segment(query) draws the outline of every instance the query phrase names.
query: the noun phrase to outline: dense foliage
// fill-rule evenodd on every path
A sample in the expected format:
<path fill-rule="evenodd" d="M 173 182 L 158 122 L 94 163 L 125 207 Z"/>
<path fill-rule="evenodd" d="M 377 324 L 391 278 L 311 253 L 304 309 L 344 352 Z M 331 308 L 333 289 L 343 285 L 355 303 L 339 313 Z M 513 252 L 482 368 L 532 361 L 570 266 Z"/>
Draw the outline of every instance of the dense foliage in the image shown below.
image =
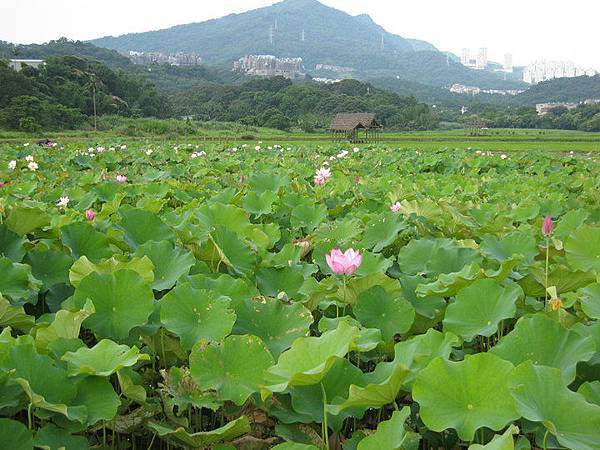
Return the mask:
<path fill-rule="evenodd" d="M 333 115 L 339 112 L 374 112 L 383 125 L 388 129 L 405 130 L 423 130 L 434 129 L 437 125 L 437 119 L 433 110 L 425 104 L 417 102 L 413 97 L 401 97 L 395 94 L 377 89 L 368 84 L 352 80 L 347 80 L 331 85 L 311 83 L 294 84 L 280 76 L 270 79 L 255 79 L 238 86 L 204 83 L 187 93 L 175 96 L 172 107 L 182 115 L 191 114 L 203 120 L 238 121 L 247 124 L 286 130 L 297 125 L 305 131 L 312 131 L 316 129 L 328 129 Z"/>
<path fill-rule="evenodd" d="M 496 449 L 559 448 L 595 450 L 600 439 L 600 209 L 598 160 L 584 154 L 450 152 L 328 146 L 278 146 L 202 147 L 194 144 L 159 142 L 131 145 L 116 140 L 101 147 L 84 142 L 40 148 L 29 145 L 2 145 L 0 154 L 0 448 L 109 448 L 304 449 Z M 335 248 L 360 250 L 344 263 Z M 342 264 L 348 275 L 335 275 Z"/>
<path fill-rule="evenodd" d="M 0 127 L 29 131 L 35 131 L 39 129 L 69 129 L 79 126 L 94 113 L 94 90 L 96 115 L 117 114 L 125 116 L 144 116 L 165 117 L 169 115 L 168 105 L 155 89 L 144 77 L 119 70 L 114 70 L 101 63 L 88 61 L 77 57 L 51 57 L 38 69 L 27 67 L 17 73 L 0 60 Z"/>

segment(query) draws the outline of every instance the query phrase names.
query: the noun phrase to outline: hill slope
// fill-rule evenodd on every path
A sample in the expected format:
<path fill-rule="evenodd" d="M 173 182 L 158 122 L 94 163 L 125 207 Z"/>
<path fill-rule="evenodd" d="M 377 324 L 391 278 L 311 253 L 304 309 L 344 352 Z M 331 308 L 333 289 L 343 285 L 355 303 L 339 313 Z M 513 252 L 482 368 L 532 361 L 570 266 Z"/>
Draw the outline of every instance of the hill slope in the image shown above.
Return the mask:
<path fill-rule="evenodd" d="M 194 52 L 200 54 L 207 64 L 227 64 L 247 54 L 272 54 L 279 57 L 302 57 L 309 72 L 318 63 L 357 68 L 356 77 L 361 78 L 386 75 L 404 78 L 439 86 L 460 82 L 465 83 L 475 83 L 483 87 L 499 87 L 509 85 L 492 73 L 473 71 L 452 60 L 427 42 L 405 38 L 387 32 L 367 15 L 353 16 L 322 4 L 316 0 L 286 0 L 272 6 L 203 22 L 176 26 L 168 29 L 113 37 L 105 37 L 91 41 L 96 45 L 122 51 Z M 271 44 L 271 29 L 273 40 Z"/>
<path fill-rule="evenodd" d="M 532 104 L 548 102 L 579 102 L 588 99 L 600 99 L 600 74 L 592 77 L 583 76 L 572 78 L 563 78 L 546 81 L 533 86 L 516 98 L 521 104 Z"/>

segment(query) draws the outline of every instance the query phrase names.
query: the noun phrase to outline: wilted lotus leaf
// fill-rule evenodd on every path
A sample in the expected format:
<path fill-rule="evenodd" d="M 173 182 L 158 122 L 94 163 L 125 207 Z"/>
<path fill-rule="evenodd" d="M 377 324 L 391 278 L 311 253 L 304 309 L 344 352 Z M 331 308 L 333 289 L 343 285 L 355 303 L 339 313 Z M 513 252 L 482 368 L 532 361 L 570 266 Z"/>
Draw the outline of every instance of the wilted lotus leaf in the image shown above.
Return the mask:
<path fill-rule="evenodd" d="M 83 323 L 86 326 L 100 337 L 120 340 L 126 339 L 131 329 L 145 324 L 150 316 L 154 309 L 154 297 L 151 289 L 137 272 L 127 269 L 122 269 L 113 273 L 103 274 L 93 272 L 82 280 L 70 302 L 80 310 L 89 298 L 97 311 Z"/>
<path fill-rule="evenodd" d="M 312 314 L 300 303 L 285 304 L 277 299 L 264 297 L 257 299 L 245 299 L 236 309 L 237 319 L 234 326 L 234 333 L 239 334 L 250 334 L 260 337 L 267 346 L 274 358 L 278 358 L 281 353 L 289 348 L 296 339 L 308 335 L 310 326 L 314 320 Z"/>
<path fill-rule="evenodd" d="M 106 274 L 115 272 L 122 269 L 128 269 L 137 272 L 144 280 L 147 284 L 151 284 L 154 280 L 154 267 L 151 260 L 146 256 L 139 258 L 135 257 L 127 261 L 122 261 L 114 257 L 108 259 L 96 264 L 91 261 L 87 257 L 83 256 L 70 266 L 69 275 L 69 281 L 73 287 L 78 287 L 82 279 L 93 272 Z"/>
<path fill-rule="evenodd" d="M 460 362 L 452 362 L 439 358 L 434 359 L 428 366 L 419 373 L 413 387 L 413 397 L 419 403 L 421 419 L 429 429 L 438 432 L 451 428 L 455 429 L 462 440 L 472 441 L 477 430 L 483 426 L 495 430 L 501 430 L 508 424 L 519 417 L 509 390 L 507 379 L 514 367 L 511 363 L 489 353 L 480 353 L 470 356 Z"/>
<path fill-rule="evenodd" d="M 194 347 L 190 355 L 190 372 L 199 389 L 204 391 L 211 390 L 216 391 L 220 400 L 230 400 L 239 405 L 243 405 L 250 395 L 261 390 L 265 383 L 265 370 L 273 365 L 274 361 L 267 348 L 259 337 L 247 335 L 234 335 L 226 338 L 221 344 L 200 342 Z"/>
<path fill-rule="evenodd" d="M 353 309 L 355 316 L 363 326 L 371 328 L 380 328 L 384 341 L 390 341 L 397 334 L 405 333 L 409 331 L 413 323 L 415 315 L 415 311 L 410 303 L 400 296 L 390 296 L 382 286 L 375 286 L 359 294 L 357 303 Z"/>
<path fill-rule="evenodd" d="M 14 450 L 31 450 L 33 447 L 33 436 L 26 426 L 20 422 L 4 418 L 0 418 L 0 448 Z"/>
<path fill-rule="evenodd" d="M 600 441 L 600 406 L 587 402 L 583 396 L 568 389 L 559 369 L 543 366 L 537 366 L 528 361 L 515 368 L 509 380 L 512 395 L 516 402 L 516 407 L 519 414 L 528 420 L 542 423 L 557 439 L 560 444 L 568 448 L 575 449 L 592 450 L 597 449 Z"/>
<path fill-rule="evenodd" d="M 214 430 L 201 432 L 190 434 L 183 428 L 173 429 L 163 425 L 151 422 L 147 424 L 151 430 L 157 433 L 161 438 L 165 438 L 178 444 L 194 448 L 209 448 L 218 443 L 230 441 L 250 431 L 250 425 L 246 415 L 241 417 L 224 425 L 224 426 Z"/>
<path fill-rule="evenodd" d="M 394 412 L 390 420 L 379 423 L 377 431 L 361 440 L 358 445 L 357 450 L 401 450 L 406 448 L 407 434 L 416 434 L 405 431 L 404 424 L 410 415 L 410 408 L 405 407 L 402 410 Z"/>
<path fill-rule="evenodd" d="M 226 297 L 214 298 L 212 291 L 194 289 L 188 284 L 183 284 L 175 288 L 162 298 L 160 302 L 160 319 L 166 329 L 180 337 L 182 347 L 187 350 L 191 350 L 194 345 L 201 340 L 219 341 L 229 335 L 237 316 L 229 307 L 230 299 Z"/>
<path fill-rule="evenodd" d="M 600 274 L 600 227 L 595 227 L 587 225 L 583 226 L 572 232 L 570 236 L 566 240 L 564 246 L 568 263 L 575 270 L 580 270 L 585 272 L 589 271 L 593 271 Z"/>
<path fill-rule="evenodd" d="M 539 313 L 519 320 L 512 331 L 501 339 L 497 345 L 491 349 L 492 353 L 516 365 L 528 360 L 537 365 L 544 365 L 560 369 L 567 384 L 575 379 L 577 362 L 582 361 L 588 361 L 596 351 L 596 345 L 591 337 L 582 335 L 575 331 L 566 329 L 558 322 Z"/>
<path fill-rule="evenodd" d="M 141 360 L 150 360 L 149 355 L 139 353 L 139 349 L 136 347 L 131 348 L 125 345 L 119 345 L 112 341 L 107 339 L 103 339 L 92 348 L 87 348 L 83 347 L 74 352 L 66 352 L 61 359 L 67 362 L 68 368 L 69 376 L 84 375 L 92 375 L 102 377 L 107 377 L 124 367 L 129 367 L 134 365 Z"/>
<path fill-rule="evenodd" d="M 505 287 L 490 279 L 485 279 L 477 281 L 460 291 L 454 300 L 447 308 L 444 320 L 444 331 L 449 331 L 465 338 L 466 341 L 471 341 L 476 335 L 490 336 L 496 332 L 499 324 L 502 320 L 514 317 L 516 310 L 516 302 L 523 294 L 522 290 L 517 284 L 511 284 Z"/>
<path fill-rule="evenodd" d="M 347 353 L 355 348 L 360 332 L 358 328 L 342 321 L 335 330 L 323 333 L 320 337 L 302 337 L 295 340 L 290 349 L 282 353 L 276 365 L 268 369 L 267 379 L 270 383 L 265 387 L 269 392 L 282 392 L 290 386 L 305 386 L 319 383 L 325 376 L 338 358 L 344 357 Z"/>
<path fill-rule="evenodd" d="M 189 273 L 191 267 L 195 264 L 196 260 L 192 254 L 180 247 L 174 246 L 170 241 L 161 241 L 159 242 L 151 241 L 138 246 L 134 255 L 139 257 L 146 256 L 152 261 L 154 276 L 154 282 L 151 284 L 152 288 L 158 291 L 172 288 L 176 283 L 178 279 Z"/>
<path fill-rule="evenodd" d="M 469 450 L 514 450 L 515 446 L 514 441 L 514 435 L 519 435 L 519 429 L 516 425 L 512 425 L 501 435 L 496 435 L 489 443 L 485 445 L 475 444 L 469 446 Z"/>

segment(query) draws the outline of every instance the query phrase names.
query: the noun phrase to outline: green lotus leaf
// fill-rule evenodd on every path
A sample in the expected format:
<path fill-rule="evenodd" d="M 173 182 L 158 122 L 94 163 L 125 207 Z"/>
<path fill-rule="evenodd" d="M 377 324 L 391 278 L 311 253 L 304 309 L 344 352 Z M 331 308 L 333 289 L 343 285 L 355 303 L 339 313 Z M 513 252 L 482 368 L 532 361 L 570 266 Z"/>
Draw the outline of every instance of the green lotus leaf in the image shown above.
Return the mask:
<path fill-rule="evenodd" d="M 20 422 L 5 418 L 0 418 L 0 448 L 14 450 L 33 450 L 33 436 L 26 426 Z"/>
<path fill-rule="evenodd" d="M 208 391 L 204 392 L 200 390 L 192 378 L 188 368 L 171 367 L 168 371 L 162 371 L 163 382 L 162 385 L 171 398 L 173 403 L 182 409 L 186 409 L 190 405 L 199 408 L 207 408 L 216 411 L 223 406 L 223 402 L 220 402 L 217 398 L 217 393 L 214 391 Z"/>
<path fill-rule="evenodd" d="M 5 257 L 0 257 L 0 293 L 16 302 L 22 299 L 26 301 L 30 295 L 38 291 L 42 283 L 34 278 L 31 272 L 31 267 L 25 264 L 14 263 L 9 259 Z"/>
<path fill-rule="evenodd" d="M 519 285 L 511 284 L 505 287 L 490 279 L 485 279 L 476 281 L 460 291 L 453 302 L 448 305 L 443 323 L 445 331 L 449 331 L 470 341 L 477 335 L 489 337 L 497 331 L 499 323 L 503 320 L 514 317 L 516 313 L 516 303 L 518 299 L 523 297 L 523 292 Z"/>
<path fill-rule="evenodd" d="M 280 444 L 279 444 L 273 447 L 272 450 L 320 450 L 318 449 L 320 448 L 310 444 L 304 444 L 292 442 L 288 442 Z"/>
<path fill-rule="evenodd" d="M 125 239 L 132 249 L 149 241 L 175 241 L 175 234 L 157 215 L 151 212 L 126 206 L 120 209 L 121 221 L 120 226 L 123 230 L 125 234 Z"/>
<path fill-rule="evenodd" d="M 369 435 L 358 443 L 357 450 L 401 450 L 405 448 L 405 442 L 407 438 L 407 432 L 403 426 L 410 414 L 410 408 L 405 408 L 394 412 L 390 420 L 380 422 L 375 433 Z"/>
<path fill-rule="evenodd" d="M 282 268 L 262 268 L 257 271 L 256 275 L 257 285 L 260 291 L 264 296 L 275 297 L 281 292 L 285 292 L 289 298 L 297 298 L 299 291 L 305 280 L 303 273 L 296 267 L 286 267 Z"/>
<path fill-rule="evenodd" d="M 217 277 L 213 278 L 203 274 L 199 274 L 186 277 L 191 287 L 195 289 L 204 289 L 212 291 L 215 297 L 223 296 L 231 298 L 234 309 L 246 299 L 260 295 L 255 286 L 246 279 L 235 278 L 227 274 L 221 274 Z"/>
<path fill-rule="evenodd" d="M 252 190 L 260 194 L 270 191 L 277 193 L 282 187 L 290 184 L 290 179 L 288 175 L 284 174 L 279 174 L 271 172 L 266 173 L 260 173 L 252 175 L 249 180 L 249 184 Z"/>
<path fill-rule="evenodd" d="M 277 200 L 278 196 L 276 192 L 270 191 L 265 191 L 260 194 L 254 191 L 249 191 L 246 195 L 243 203 L 244 209 L 258 218 L 264 215 L 272 214 L 273 208 L 273 203 Z"/>
<path fill-rule="evenodd" d="M 335 299 L 341 304 L 355 305 L 358 300 L 358 297 L 364 292 L 375 286 L 380 286 L 385 289 L 389 297 L 396 298 L 402 298 L 402 289 L 399 281 L 390 277 L 383 273 L 374 273 L 364 277 L 353 277 L 347 282 L 345 292 L 343 286 L 339 287 L 339 288 L 335 295 Z"/>
<path fill-rule="evenodd" d="M 24 261 L 31 266 L 33 276 L 43 283 L 43 289 L 46 290 L 57 284 L 65 283 L 69 283 L 69 269 L 73 263 L 72 258 L 65 253 L 51 250 L 42 252 L 29 252 Z"/>
<path fill-rule="evenodd" d="M 296 339 L 308 335 L 310 326 L 313 321 L 313 316 L 304 306 L 298 303 L 287 305 L 276 299 L 264 297 L 256 299 L 245 299 L 236 309 L 237 318 L 233 330 L 237 334 L 248 334 L 260 337 L 267 346 L 274 358 L 278 358 L 282 352 L 288 349 Z"/>
<path fill-rule="evenodd" d="M 115 418 L 119 407 L 121 403 L 120 399 L 108 379 L 95 376 L 89 376 L 82 380 L 78 384 L 78 393 L 76 398 L 74 399 L 73 404 L 85 407 L 87 414 L 87 425 L 91 426 L 102 420 L 109 421 Z"/>
<path fill-rule="evenodd" d="M 138 361 L 150 359 L 148 355 L 139 353 L 139 349 L 136 347 L 131 348 L 126 345 L 119 345 L 112 341 L 107 339 L 103 339 L 92 348 L 87 348 L 83 347 L 74 352 L 66 352 L 61 359 L 67 362 L 69 376 L 84 375 L 92 375 L 102 377 L 107 377 L 116 372 L 122 368 L 135 365 Z"/>
<path fill-rule="evenodd" d="M 542 365 L 561 369 L 566 384 L 575 380 L 577 362 L 589 360 L 596 353 L 596 346 L 591 336 L 583 336 L 575 331 L 566 329 L 558 322 L 541 314 L 531 316 L 520 319 L 510 333 L 502 338 L 496 346 L 491 349 L 492 353 L 516 365 L 528 360 L 537 365 Z"/>
<path fill-rule="evenodd" d="M 443 297 L 433 296 L 421 297 L 417 297 L 416 292 L 417 287 L 426 279 L 420 276 L 401 275 L 400 279 L 403 297 L 407 299 L 413 306 L 417 315 L 425 318 L 430 319 L 437 319 L 441 320 L 447 305 Z"/>
<path fill-rule="evenodd" d="M 436 276 L 443 273 L 452 273 L 459 272 L 466 265 L 474 263 L 481 264 L 482 258 L 478 251 L 470 248 L 463 247 L 459 247 L 456 242 L 445 238 L 441 239 L 426 238 L 418 240 L 413 240 L 407 245 L 401 249 L 398 258 L 398 263 L 402 272 L 406 274 L 414 275 L 421 274 L 429 276 Z"/>
<path fill-rule="evenodd" d="M 361 352 L 368 352 L 375 349 L 382 342 L 381 330 L 377 328 L 363 328 L 357 320 L 348 316 L 336 318 L 323 317 L 319 320 L 318 327 L 319 331 L 324 332 L 334 330 L 338 327 L 341 322 L 346 322 L 353 326 L 354 326 L 360 329 L 359 335 L 355 343 L 354 350 Z"/>
<path fill-rule="evenodd" d="M 394 362 L 388 363 L 383 362 L 377 365 L 374 371 L 364 375 L 360 385 L 352 384 L 349 388 L 348 397 L 341 402 L 334 404 L 328 405 L 328 411 L 335 415 L 339 414 L 343 411 L 348 409 L 365 408 L 379 408 L 394 403 L 409 372 L 406 366 Z"/>
<path fill-rule="evenodd" d="M 247 416 L 242 416 L 215 430 L 199 432 L 191 434 L 187 432 L 184 428 L 173 429 L 153 422 L 148 423 L 148 427 L 159 436 L 172 441 L 180 445 L 186 446 L 197 449 L 204 448 L 210 448 L 217 443 L 230 441 L 249 432 L 250 430 L 250 424 Z"/>
<path fill-rule="evenodd" d="M 512 425 L 501 435 L 496 435 L 487 445 L 475 444 L 469 446 L 469 450 L 514 450 L 515 448 L 514 435 L 519 435 L 519 429 L 516 425 Z"/>
<path fill-rule="evenodd" d="M 557 292 L 562 293 L 572 292 L 585 287 L 596 281 L 596 276 L 591 272 L 574 271 L 567 267 L 562 265 L 551 265 L 548 276 L 548 286 L 556 286 Z M 543 267 L 536 267 L 534 266 L 529 268 L 529 273 L 522 279 L 518 281 L 523 288 L 527 296 L 544 297 L 546 292 L 545 287 L 546 282 L 545 277 L 545 271 Z"/>
<path fill-rule="evenodd" d="M 193 289 L 188 283 L 178 286 L 162 298 L 160 302 L 160 319 L 165 328 L 180 337 L 182 347 L 187 350 L 191 350 L 194 345 L 201 340 L 220 341 L 231 333 L 236 317 L 235 313 L 229 308 L 230 299 L 225 297 L 214 298 L 210 291 Z"/>
<path fill-rule="evenodd" d="M 256 256 L 252 250 L 239 238 L 237 234 L 222 226 L 216 226 L 210 234 L 210 239 L 205 247 L 202 251 L 203 259 L 211 262 L 216 268 L 222 263 L 231 268 L 237 274 L 244 276 L 248 275 L 254 271 L 256 264 Z"/>
<path fill-rule="evenodd" d="M 82 310 L 74 312 L 64 310 L 60 310 L 55 314 L 52 322 L 47 324 L 40 324 L 35 327 L 35 344 L 38 351 L 44 351 L 49 349 L 50 344 L 59 339 L 76 339 L 79 337 L 81 326 L 85 319 L 92 315 L 95 311 L 94 305 L 88 299 Z"/>
<path fill-rule="evenodd" d="M 180 277 L 188 274 L 191 268 L 196 262 L 194 256 L 190 253 L 179 247 L 173 247 L 172 243 L 168 241 L 155 242 L 153 241 L 138 246 L 134 256 L 143 257 L 149 257 L 153 264 L 154 280 L 151 287 L 156 290 L 166 290 L 172 288 Z"/>
<path fill-rule="evenodd" d="M 403 365 L 409 369 L 409 371 L 404 380 L 403 386 L 408 389 L 412 388 L 413 383 L 420 371 L 424 369 L 433 359 L 440 357 L 447 360 L 452 352 L 452 348 L 460 345 L 459 338 L 451 333 L 442 333 L 434 329 L 430 329 L 424 334 L 415 336 L 408 340 L 397 343 L 394 348 L 395 354 L 394 363 Z"/>
<path fill-rule="evenodd" d="M 561 216 L 556 225 L 553 232 L 553 236 L 561 240 L 568 238 L 572 231 L 577 229 L 583 225 L 591 213 L 583 209 L 579 209 L 577 210 L 571 210 L 562 216 Z"/>
<path fill-rule="evenodd" d="M 128 261 L 122 261 L 114 257 L 96 264 L 90 261 L 87 257 L 83 256 L 73 263 L 69 271 L 69 280 L 72 286 L 77 288 L 83 279 L 88 275 L 93 272 L 106 274 L 115 272 L 122 269 L 128 269 L 139 273 L 147 284 L 152 284 L 154 280 L 154 267 L 151 260 L 146 256 L 139 258 L 133 258 Z"/>
<path fill-rule="evenodd" d="M 295 340 L 290 349 L 281 354 L 276 365 L 268 369 L 268 380 L 270 384 L 265 388 L 272 392 L 282 392 L 291 386 L 303 386 L 317 384 L 322 380 L 338 358 L 344 357 L 350 351 L 354 349 L 360 333 L 358 328 L 342 321 L 335 330 L 326 332 L 319 337 L 302 337 Z"/>
<path fill-rule="evenodd" d="M 27 332 L 35 325 L 35 317 L 27 314 L 22 306 L 14 306 L 7 300 L 0 295 L 0 327 L 12 327 Z"/>
<path fill-rule="evenodd" d="M 146 402 L 147 396 L 145 388 L 141 385 L 135 383 L 143 383 L 140 375 L 132 369 L 128 368 L 124 368 L 117 371 L 117 376 L 121 393 L 127 398 L 136 402 L 142 405 Z"/>
<path fill-rule="evenodd" d="M 290 223 L 293 228 L 303 228 L 309 233 L 315 230 L 319 225 L 322 222 L 327 218 L 327 207 L 323 204 L 313 204 L 309 202 L 305 202 L 295 207 L 292 211 Z"/>
<path fill-rule="evenodd" d="M 52 424 L 49 424 L 38 430 L 37 430 L 33 444 L 36 448 L 40 448 L 44 450 L 89 450 L 89 445 L 88 440 L 82 436 L 73 436 L 67 431 Z"/>
<path fill-rule="evenodd" d="M 26 252 L 24 245 L 27 241 L 9 229 L 4 224 L 0 224 L 0 256 L 6 257 L 17 263 L 21 262 Z"/>
<path fill-rule="evenodd" d="M 536 239 L 529 233 L 521 231 L 515 231 L 499 238 L 494 235 L 487 235 L 482 238 L 481 247 L 482 253 L 487 257 L 501 262 L 512 258 L 516 255 L 522 255 L 524 258 L 523 264 L 527 265 L 531 265 L 539 252 L 537 245 Z"/>
<path fill-rule="evenodd" d="M 380 286 L 375 286 L 359 294 L 357 302 L 353 309 L 354 314 L 363 326 L 371 328 L 380 328 L 384 341 L 389 341 L 393 339 L 396 334 L 403 334 L 409 331 L 413 323 L 415 316 L 415 311 L 411 304 L 403 298 L 399 296 L 389 296 L 385 289 Z"/>
<path fill-rule="evenodd" d="M 386 273 L 389 268 L 394 264 L 391 258 L 385 258 L 383 254 L 378 253 L 374 253 L 367 251 L 361 252 L 362 256 L 362 262 L 360 266 L 355 273 L 355 276 L 360 277 L 364 277 L 376 273 Z"/>
<path fill-rule="evenodd" d="M 146 324 L 148 319 L 154 310 L 154 297 L 152 291 L 141 276 L 137 272 L 124 268 L 113 273 L 105 274 L 93 272 L 82 280 L 72 299 L 72 303 L 80 309 L 86 301 L 90 298 L 97 312 L 84 321 L 84 325 L 100 337 L 121 340 L 127 338 L 132 328 Z"/>
<path fill-rule="evenodd" d="M 332 403 L 347 398 L 350 386 L 353 384 L 361 384 L 363 381 L 363 374 L 361 370 L 352 364 L 346 359 L 342 358 L 338 358 L 330 370 L 319 384 L 310 386 L 300 386 L 294 387 L 291 391 L 292 405 L 295 412 L 309 416 L 313 422 L 319 423 L 323 423 L 323 403 Z M 353 408 L 337 415 L 328 414 L 328 427 L 336 432 L 341 430 L 346 418 L 352 416 L 361 417 L 366 407 L 360 408 Z M 326 394 L 324 399 L 323 390 Z"/>
<path fill-rule="evenodd" d="M 568 264 L 575 270 L 586 271 L 594 271 L 600 274 L 600 227 L 595 227 L 587 225 L 583 226 L 572 232 L 565 242 L 564 247 Z"/>
<path fill-rule="evenodd" d="M 430 283 L 417 285 L 416 292 L 418 297 L 436 296 L 451 297 L 464 288 L 470 285 L 476 280 L 484 276 L 483 271 L 478 264 L 468 264 L 464 268 L 458 272 L 446 274 L 440 274 L 436 281 Z"/>
<path fill-rule="evenodd" d="M 393 243 L 396 239 L 399 232 L 406 228 L 407 224 L 403 222 L 401 216 L 397 214 L 387 213 L 379 216 L 375 216 L 370 222 L 366 224 L 361 247 L 368 249 L 372 249 L 373 252 L 377 253 Z"/>
<path fill-rule="evenodd" d="M 50 224 L 50 216 L 43 210 L 37 207 L 20 206 L 20 205 L 11 208 L 5 223 L 8 228 L 20 236 L 24 236 L 38 229 Z"/>
<path fill-rule="evenodd" d="M 239 405 L 243 405 L 250 395 L 261 390 L 265 383 L 265 370 L 273 365 L 274 361 L 266 346 L 259 337 L 248 335 L 226 337 L 222 344 L 201 342 L 196 345 L 190 354 L 190 374 L 201 390 L 215 390 L 220 400 L 230 400 Z"/>
<path fill-rule="evenodd" d="M 78 259 L 85 255 L 91 261 L 96 262 L 112 256 L 114 252 L 109 247 L 108 237 L 104 234 L 96 230 L 93 226 L 88 223 L 79 222 L 81 223 L 74 223 L 64 226 L 61 230 L 61 240 L 64 246 L 70 249 L 73 259 Z"/>
<path fill-rule="evenodd" d="M 564 383 L 564 379 L 560 369 L 544 366 L 534 365 L 530 360 L 515 368 L 509 379 L 509 383 L 512 395 L 515 400 L 518 413 L 526 419 L 535 422 L 541 422 L 556 438 L 561 445 L 570 449 L 587 450 L 597 449 L 600 441 L 600 406 L 587 402 L 583 396 L 568 389 Z"/>
<path fill-rule="evenodd" d="M 595 283 L 579 290 L 578 293 L 580 297 L 581 307 L 584 313 L 589 317 L 593 319 L 600 320 L 600 283 Z"/>
<path fill-rule="evenodd" d="M 595 381 L 583 383 L 579 388 L 577 392 L 583 396 L 588 402 L 600 406 L 600 380 L 595 380 Z"/>
<path fill-rule="evenodd" d="M 460 362 L 447 361 L 442 358 L 436 358 L 424 369 L 419 373 L 413 386 L 413 398 L 419 403 L 421 419 L 429 429 L 438 432 L 451 428 L 455 429 L 462 440 L 472 441 L 478 428 L 485 427 L 498 431 L 519 417 L 507 383 L 507 378 L 513 369 L 513 365 L 492 354 L 481 353 L 466 356 L 465 360 Z"/>

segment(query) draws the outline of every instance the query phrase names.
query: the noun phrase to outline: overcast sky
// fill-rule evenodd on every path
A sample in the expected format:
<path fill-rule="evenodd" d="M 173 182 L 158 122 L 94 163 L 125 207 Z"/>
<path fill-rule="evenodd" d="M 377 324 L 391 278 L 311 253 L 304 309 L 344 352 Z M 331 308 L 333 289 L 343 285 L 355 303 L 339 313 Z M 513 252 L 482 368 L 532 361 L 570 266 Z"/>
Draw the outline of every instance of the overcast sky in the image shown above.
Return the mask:
<path fill-rule="evenodd" d="M 600 3 L 596 0 L 571 0 L 567 2 L 552 0 L 505 0 L 492 2 L 481 0 L 368 0 L 321 0 L 326 4 L 353 14 L 368 13 L 375 21 L 391 32 L 406 37 L 422 39 L 430 42 L 441 50 L 450 51 L 460 55 L 462 48 L 488 47 L 491 59 L 502 62 L 504 53 L 513 53 L 516 64 L 522 65 L 541 59 L 571 60 L 579 65 L 600 69 L 598 22 L 600 15 Z M 65 36 L 72 39 L 85 39 L 165 28 L 175 25 L 201 21 L 272 4 L 275 0 L 99 0 L 0 0 L 0 40 L 21 43 L 43 42 Z"/>

